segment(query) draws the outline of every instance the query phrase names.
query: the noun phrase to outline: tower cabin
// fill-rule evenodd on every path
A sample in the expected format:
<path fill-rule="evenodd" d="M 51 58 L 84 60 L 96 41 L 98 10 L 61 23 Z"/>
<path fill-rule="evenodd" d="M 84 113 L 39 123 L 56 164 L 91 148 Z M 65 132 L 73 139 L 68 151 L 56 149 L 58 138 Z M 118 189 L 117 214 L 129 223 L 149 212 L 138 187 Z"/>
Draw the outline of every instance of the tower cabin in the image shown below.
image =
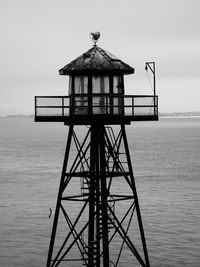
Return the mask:
<path fill-rule="evenodd" d="M 35 96 L 35 121 L 42 121 L 55 122 L 59 121 L 63 122 L 67 125 L 73 124 L 76 125 L 90 125 L 94 123 L 101 124 L 130 124 L 131 121 L 135 121 L 158 120 L 158 98 L 155 93 L 155 89 L 153 95 L 125 95 L 124 80 L 124 75 L 133 74 L 135 69 L 125 63 L 121 60 L 110 53 L 96 45 L 97 40 L 94 40 L 94 44 L 92 48 L 59 70 L 60 75 L 69 75 L 69 91 L 68 96 Z"/>

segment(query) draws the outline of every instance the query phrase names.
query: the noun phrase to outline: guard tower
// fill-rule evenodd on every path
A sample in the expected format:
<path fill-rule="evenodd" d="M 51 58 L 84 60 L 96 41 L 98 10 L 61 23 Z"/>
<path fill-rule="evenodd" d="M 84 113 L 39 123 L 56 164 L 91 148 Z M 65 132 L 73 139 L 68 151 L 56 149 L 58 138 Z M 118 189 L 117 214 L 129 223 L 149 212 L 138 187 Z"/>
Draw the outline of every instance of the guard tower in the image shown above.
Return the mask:
<path fill-rule="evenodd" d="M 142 221 L 134 178 L 125 127 L 133 121 L 158 120 L 158 103 L 156 94 L 150 95 L 125 95 L 124 86 L 124 75 L 134 73 L 134 69 L 97 45 L 100 32 L 90 34 L 94 43 L 93 47 L 64 67 L 59 71 L 60 75 L 69 75 L 69 96 L 35 96 L 35 121 L 62 122 L 69 127 L 68 135 L 63 166 L 57 200 L 47 261 L 47 267 L 62 266 L 86 266 L 90 267 L 129 266 L 141 266 L 146 267 L 150 266 Z M 151 69 L 155 77 L 155 62 L 148 62 L 145 67 Z"/>

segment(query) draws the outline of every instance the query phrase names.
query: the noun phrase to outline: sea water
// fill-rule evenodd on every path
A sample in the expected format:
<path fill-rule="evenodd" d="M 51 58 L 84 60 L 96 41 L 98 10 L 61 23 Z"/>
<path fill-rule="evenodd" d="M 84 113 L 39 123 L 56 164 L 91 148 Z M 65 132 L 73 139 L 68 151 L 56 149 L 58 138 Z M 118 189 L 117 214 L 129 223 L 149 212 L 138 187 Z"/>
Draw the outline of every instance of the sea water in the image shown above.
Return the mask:
<path fill-rule="evenodd" d="M 151 267 L 200 267 L 200 126 L 200 117 L 186 118 L 162 118 L 157 122 L 138 122 L 126 127 L 129 145 L 145 233 Z M 49 217 L 49 207 L 55 208 L 57 194 L 68 131 L 68 127 L 60 123 L 34 123 L 32 118 L 0 118 L 0 267 L 45 267 L 53 219 Z M 118 265 L 124 267 L 132 266 L 132 260 L 128 258 L 125 264 Z"/>

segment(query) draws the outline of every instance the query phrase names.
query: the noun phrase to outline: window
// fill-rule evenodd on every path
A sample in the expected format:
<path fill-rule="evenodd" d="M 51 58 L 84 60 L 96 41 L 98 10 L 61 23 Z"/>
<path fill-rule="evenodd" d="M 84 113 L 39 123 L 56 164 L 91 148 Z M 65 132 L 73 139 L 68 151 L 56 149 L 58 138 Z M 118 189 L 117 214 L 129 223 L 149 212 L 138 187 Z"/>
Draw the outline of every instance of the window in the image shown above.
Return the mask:
<path fill-rule="evenodd" d="M 67 94 L 71 95 L 72 93 L 72 78 L 73 77 L 69 76 L 69 93 Z"/>
<path fill-rule="evenodd" d="M 93 76 L 92 79 L 92 92 L 93 94 L 97 93 L 95 94 L 100 94 L 109 93 L 109 77 L 107 76 Z"/>
<path fill-rule="evenodd" d="M 114 76 L 113 79 L 113 93 L 116 94 L 122 94 L 123 92 L 123 87 L 122 76 Z"/>
<path fill-rule="evenodd" d="M 75 76 L 74 89 L 74 93 L 77 94 L 87 94 L 88 92 L 88 77 L 86 76 Z"/>

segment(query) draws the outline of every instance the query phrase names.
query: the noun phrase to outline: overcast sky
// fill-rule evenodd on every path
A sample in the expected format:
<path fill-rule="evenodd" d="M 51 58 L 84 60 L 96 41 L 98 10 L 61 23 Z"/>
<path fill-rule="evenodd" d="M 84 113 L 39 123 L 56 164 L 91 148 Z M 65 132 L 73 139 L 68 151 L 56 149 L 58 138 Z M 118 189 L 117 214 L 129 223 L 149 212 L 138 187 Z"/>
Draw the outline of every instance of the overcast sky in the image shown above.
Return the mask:
<path fill-rule="evenodd" d="M 58 70 L 93 46 L 88 34 L 93 31 L 100 31 L 101 35 L 98 45 L 102 48 L 109 51 L 136 69 L 134 75 L 127 76 L 125 87 L 127 94 L 146 93 L 153 93 L 143 66 L 146 61 L 156 61 L 157 93 L 159 97 L 159 106 L 160 112 L 185 111 L 200 111 L 200 0 L 72 0 L 0 0 L 0 27 L 1 31 L 0 38 L 0 114 L 34 113 L 34 95 L 67 95 L 68 81 L 66 76 L 59 76 Z"/>

